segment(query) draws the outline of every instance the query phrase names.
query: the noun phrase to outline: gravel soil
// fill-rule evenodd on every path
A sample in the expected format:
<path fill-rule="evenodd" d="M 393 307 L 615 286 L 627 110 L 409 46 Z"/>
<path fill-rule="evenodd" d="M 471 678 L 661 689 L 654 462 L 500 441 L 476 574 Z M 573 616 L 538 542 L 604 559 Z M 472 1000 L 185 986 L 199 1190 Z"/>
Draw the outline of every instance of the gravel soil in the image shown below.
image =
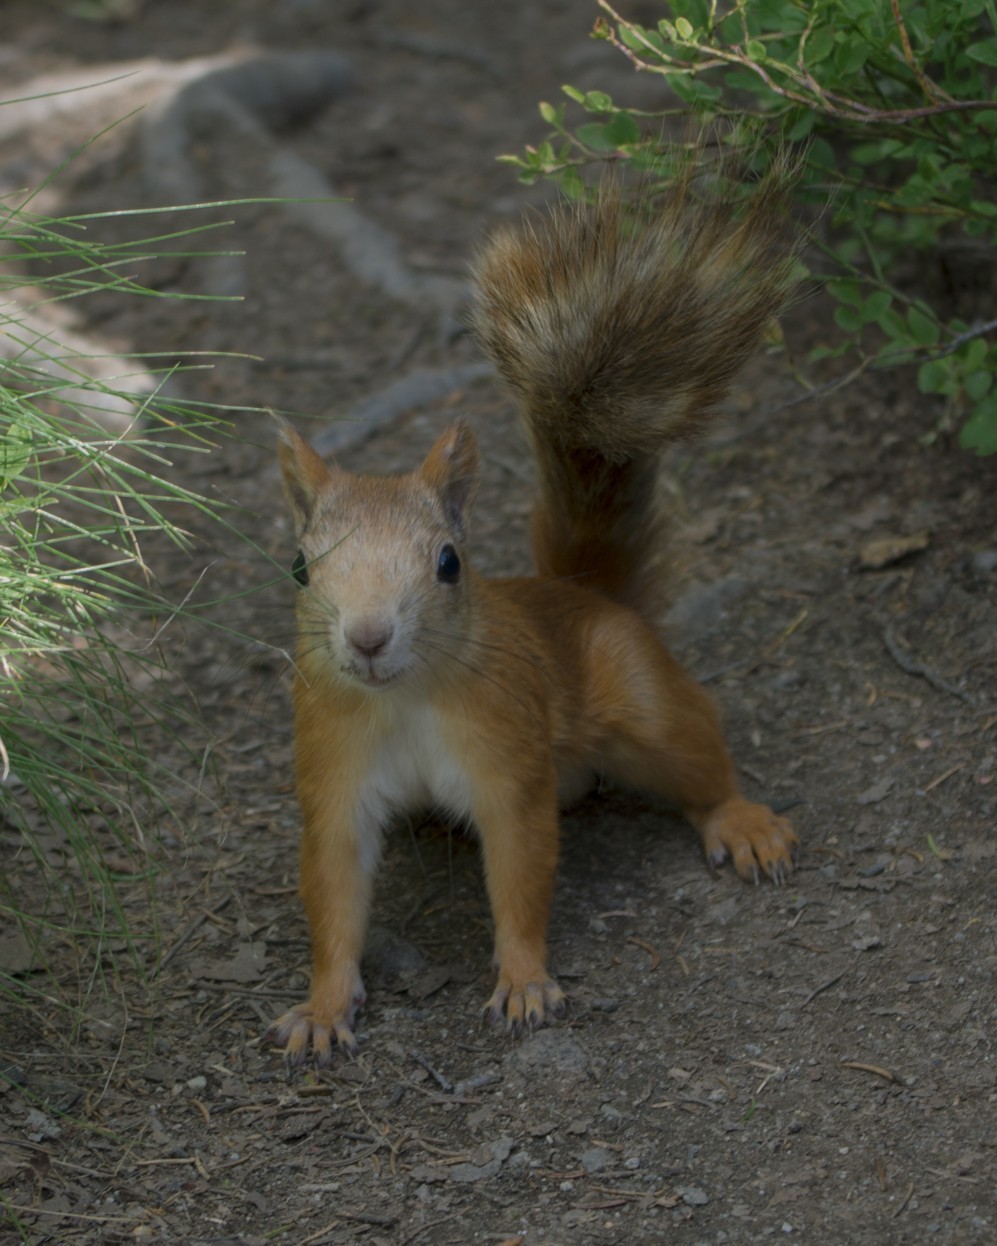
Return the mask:
<path fill-rule="evenodd" d="M 401 827 L 388 840 L 375 903 L 358 1058 L 292 1074 L 260 1038 L 269 1021 L 307 993 L 309 946 L 297 885 L 298 816 L 293 789 L 289 680 L 294 586 L 276 577 L 295 554 L 265 408 L 280 408 L 351 468 L 384 472 L 411 467 L 456 413 L 467 414 L 482 442 L 486 477 L 475 509 L 475 562 L 490 573 L 526 570 L 530 472 L 511 401 L 459 329 L 467 261 L 485 230 L 545 198 L 494 159 L 544 135 L 535 106 L 566 82 L 650 106 L 658 87 L 588 36 L 595 6 L 551 0 L 497 4 L 246 0 L 119 4 L 117 21 L 84 21 L 69 5 L 7 0 L 0 90 L 14 98 L 48 74 L 106 79 L 145 63 L 110 102 L 148 105 L 88 147 L 39 197 L 45 210 L 88 211 L 206 199 L 334 193 L 351 203 L 229 208 L 216 260 L 163 259 L 151 268 L 158 290 L 232 293 L 232 303 L 96 298 L 81 306 L 74 326 L 115 350 L 238 352 L 174 383 L 187 395 L 244 408 L 210 455 L 178 456 L 172 470 L 192 488 L 230 502 L 245 543 L 192 518 L 198 549 L 149 553 L 164 593 L 178 603 L 193 591 L 212 627 L 178 624 L 163 635 L 175 689 L 195 697 L 207 728 L 198 742 L 143 728 L 150 751 L 177 777 L 163 825 L 154 915 L 143 885 L 121 885 L 136 948 L 51 937 L 46 970 L 21 966 L 28 1004 L 0 1017 L 0 1240 L 39 1243 L 154 1242 L 401 1246 L 483 1243 L 985 1243 L 995 1241 L 995 764 L 997 743 L 997 462 L 971 458 L 935 432 L 940 413 L 905 376 L 880 374 L 800 406 L 784 353 L 754 363 L 707 440 L 674 456 L 676 585 L 667 628 L 677 654 L 717 695 L 747 792 L 790 814 L 802 838 L 799 871 L 782 889 L 707 870 L 695 835 L 667 810 L 615 790 L 594 794 L 564 817 L 562 862 L 550 933 L 552 968 L 571 998 L 568 1018 L 517 1042 L 479 1022 L 490 989 L 490 921 L 474 839 L 439 825 Z M 34 184 L 103 123 L 84 95 L 77 109 L 0 130 L 2 190 Z M 182 65 L 235 52 L 313 54 L 259 68 L 178 88 Z M 788 317 L 789 346 L 800 358 L 826 335 L 830 310 L 814 296 Z M 3 828 L 5 869 L 30 908 L 39 884 L 12 828 Z"/>

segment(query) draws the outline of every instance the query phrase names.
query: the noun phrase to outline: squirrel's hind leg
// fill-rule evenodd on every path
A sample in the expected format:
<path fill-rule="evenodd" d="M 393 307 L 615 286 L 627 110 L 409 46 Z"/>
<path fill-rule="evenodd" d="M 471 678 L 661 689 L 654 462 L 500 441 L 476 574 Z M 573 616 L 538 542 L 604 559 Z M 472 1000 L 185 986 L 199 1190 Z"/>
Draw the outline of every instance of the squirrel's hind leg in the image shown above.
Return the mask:
<path fill-rule="evenodd" d="M 675 801 L 699 833 L 711 868 L 719 865 L 729 856 L 742 879 L 757 882 L 761 872 L 781 884 L 793 870 L 798 840 L 788 820 L 773 813 L 767 806 L 748 801 L 739 794 L 735 770 L 725 743 L 719 716 L 710 695 L 682 668 L 642 619 L 628 612 L 625 625 L 617 618 L 614 626 L 594 638 L 594 707 L 608 739 L 603 753 L 607 777 Z"/>

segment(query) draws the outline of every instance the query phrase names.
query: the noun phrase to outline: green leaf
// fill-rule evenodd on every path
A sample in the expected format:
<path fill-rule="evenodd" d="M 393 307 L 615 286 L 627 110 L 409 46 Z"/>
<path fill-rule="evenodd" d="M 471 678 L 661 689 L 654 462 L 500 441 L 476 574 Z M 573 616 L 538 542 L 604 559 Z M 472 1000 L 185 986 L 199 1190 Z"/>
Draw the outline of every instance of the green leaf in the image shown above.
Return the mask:
<path fill-rule="evenodd" d="M 814 110 L 801 108 L 797 117 L 788 127 L 786 131 L 786 138 L 788 142 L 793 143 L 798 142 L 804 138 L 811 132 L 818 120 Z"/>
<path fill-rule="evenodd" d="M 606 123 L 594 122 L 581 125 L 576 132 L 578 139 L 587 146 L 596 151 L 603 152 L 615 151 L 622 147 L 639 143 L 640 133 L 635 121 L 628 113 L 619 113 Z"/>
<path fill-rule="evenodd" d="M 611 121 L 605 126 L 606 137 L 614 143 L 617 148 L 638 143 L 640 139 L 640 131 L 636 122 L 629 113 L 622 111 L 615 115 Z"/>
<path fill-rule="evenodd" d="M 757 73 L 746 70 L 727 70 L 724 79 L 725 86 L 730 90 L 743 90 L 759 98 L 764 104 L 766 108 L 773 108 L 775 104 L 770 88 Z"/>
<path fill-rule="evenodd" d="M 809 162 L 813 168 L 833 178 L 836 176 L 837 164 L 837 158 L 833 146 L 823 138 L 817 137 L 810 143 L 808 151 Z"/>
<path fill-rule="evenodd" d="M 937 320 L 915 305 L 908 310 L 907 321 L 913 340 L 920 346 L 931 346 L 937 344 L 940 333 L 940 328 Z"/>
<path fill-rule="evenodd" d="M 834 316 L 835 323 L 844 331 L 852 333 L 857 332 L 861 327 L 863 322 L 859 309 L 845 305 L 840 305 L 835 309 Z"/>
<path fill-rule="evenodd" d="M 951 360 L 928 360 L 921 365 L 917 374 L 917 383 L 919 391 L 926 394 L 937 393 L 944 393 L 949 387 L 951 371 Z"/>
<path fill-rule="evenodd" d="M 569 200 L 576 201 L 581 199 L 584 195 L 584 184 L 579 170 L 575 166 L 570 166 L 561 173 L 559 181 L 563 193 Z"/>
<path fill-rule="evenodd" d="M 675 23 L 675 31 L 679 38 L 683 40 L 689 40 L 692 36 L 694 32 L 694 28 L 687 18 L 683 17 L 679 17 Z"/>
<path fill-rule="evenodd" d="M 908 342 L 910 337 L 905 318 L 892 306 L 883 313 L 877 322 L 884 333 L 896 342 Z"/>
<path fill-rule="evenodd" d="M 808 357 L 810 361 L 815 362 L 827 358 L 841 358 L 850 348 L 850 343 L 842 343 L 835 347 L 823 346 L 814 347 L 809 353 Z"/>
<path fill-rule="evenodd" d="M 721 89 L 710 84 L 698 77 L 690 74 L 677 73 L 669 75 L 669 82 L 672 88 L 682 101 L 696 107 L 705 107 L 715 103 L 722 97 Z"/>
<path fill-rule="evenodd" d="M 880 290 L 875 292 L 866 299 L 862 306 L 862 317 L 865 322 L 879 324 L 892 305 L 892 296 L 888 291 Z"/>
<path fill-rule="evenodd" d="M 990 38 L 966 47 L 966 55 L 975 61 L 991 66 L 997 66 L 997 38 Z"/>
<path fill-rule="evenodd" d="M 882 368 L 893 368 L 913 364 L 916 359 L 915 350 L 907 341 L 893 340 L 883 346 L 873 357 L 876 366 Z"/>
<path fill-rule="evenodd" d="M 834 30 L 829 26 L 823 26 L 813 31 L 805 46 L 805 59 L 808 66 L 815 66 L 825 59 L 833 49 L 835 43 Z"/>
<path fill-rule="evenodd" d="M 758 40 L 749 39 L 746 46 L 746 51 L 749 58 L 753 61 L 759 63 L 764 62 L 767 58 L 767 53 L 765 44 Z"/>
<path fill-rule="evenodd" d="M 895 139 L 886 139 L 880 141 L 861 144 L 852 147 L 849 154 L 854 161 L 861 165 L 875 165 L 893 157 L 903 150 L 904 144 Z"/>
<path fill-rule="evenodd" d="M 611 133 L 609 123 L 590 122 L 577 127 L 576 135 L 579 141 L 592 150 L 598 152 L 616 151 L 617 145 Z"/>
<path fill-rule="evenodd" d="M 564 112 L 564 105 L 556 107 L 546 102 L 539 103 L 539 109 L 542 119 L 549 124 L 558 128 L 563 128 Z"/>
<path fill-rule="evenodd" d="M 986 339 L 982 337 L 977 337 L 970 341 L 961 353 L 963 361 L 967 371 L 975 371 L 983 366 L 989 349 Z"/>
<path fill-rule="evenodd" d="M 673 0 L 669 7 L 680 15 L 688 18 L 696 27 L 702 27 L 708 24 L 711 8 L 711 0 Z"/>
<path fill-rule="evenodd" d="M 583 102 L 587 111 L 595 113 L 605 113 L 611 111 L 613 106 L 611 97 L 607 94 L 600 91 L 594 90 L 586 93 Z"/>
<path fill-rule="evenodd" d="M 961 447 L 974 450 L 981 455 L 997 453 L 997 396 L 990 394 L 974 407 L 960 432 L 959 440 Z"/>
<path fill-rule="evenodd" d="M 842 77 L 848 78 L 858 73 L 866 63 L 869 53 L 869 48 L 865 41 L 858 37 L 839 36 L 839 41 L 835 49 L 833 59 L 834 67 Z"/>
<path fill-rule="evenodd" d="M 838 302 L 848 304 L 857 307 L 862 304 L 863 298 L 859 283 L 853 280 L 839 279 L 828 280 L 826 287 L 828 291 Z"/>
<path fill-rule="evenodd" d="M 968 397 L 975 402 L 980 400 L 990 391 L 993 381 L 993 373 L 988 370 L 980 370 L 965 376 L 964 387 Z"/>

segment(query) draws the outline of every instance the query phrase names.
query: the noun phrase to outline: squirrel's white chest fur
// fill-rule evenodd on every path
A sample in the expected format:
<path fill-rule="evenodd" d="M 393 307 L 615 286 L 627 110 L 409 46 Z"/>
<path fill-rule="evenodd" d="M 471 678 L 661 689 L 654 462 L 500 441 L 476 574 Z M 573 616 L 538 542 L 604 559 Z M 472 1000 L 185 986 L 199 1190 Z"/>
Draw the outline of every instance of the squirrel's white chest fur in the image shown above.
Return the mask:
<path fill-rule="evenodd" d="M 356 825 L 361 863 L 365 870 L 373 870 L 379 855 L 383 829 L 394 815 L 415 810 L 439 809 L 460 819 L 469 818 L 472 805 L 472 785 L 460 760 L 446 743 L 437 712 L 431 706 L 405 706 L 372 751 L 370 763 L 362 780 L 357 802 Z"/>

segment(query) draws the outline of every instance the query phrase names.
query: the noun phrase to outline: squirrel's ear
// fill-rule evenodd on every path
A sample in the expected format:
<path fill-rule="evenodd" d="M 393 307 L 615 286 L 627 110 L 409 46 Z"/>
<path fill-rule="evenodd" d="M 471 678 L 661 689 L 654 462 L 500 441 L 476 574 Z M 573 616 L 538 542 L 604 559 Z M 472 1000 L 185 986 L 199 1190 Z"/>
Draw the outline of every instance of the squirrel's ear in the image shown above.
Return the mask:
<path fill-rule="evenodd" d="M 466 421 L 461 419 L 450 426 L 438 439 L 429 452 L 419 471 L 420 476 L 440 497 L 447 518 L 460 536 L 465 531 L 469 507 L 476 491 L 479 477 L 479 456 L 475 437 Z"/>
<path fill-rule="evenodd" d="M 299 534 L 308 524 L 312 517 L 319 492 L 332 481 L 332 472 L 321 457 L 296 431 L 289 423 L 279 421 L 278 452 L 285 493 Z"/>

